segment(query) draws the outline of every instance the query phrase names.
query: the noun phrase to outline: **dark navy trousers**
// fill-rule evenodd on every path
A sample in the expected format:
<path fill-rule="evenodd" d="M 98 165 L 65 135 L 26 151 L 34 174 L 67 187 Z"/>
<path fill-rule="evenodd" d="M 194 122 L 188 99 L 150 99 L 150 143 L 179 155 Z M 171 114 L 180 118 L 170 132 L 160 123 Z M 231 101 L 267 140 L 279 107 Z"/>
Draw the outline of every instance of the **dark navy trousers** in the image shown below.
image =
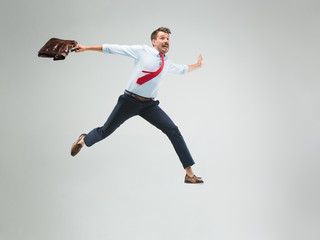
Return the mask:
<path fill-rule="evenodd" d="M 138 115 L 165 133 L 170 140 L 184 168 L 194 165 L 194 161 L 180 132 L 178 128 L 165 112 L 159 107 L 159 101 L 153 101 L 142 102 L 126 94 L 120 96 L 116 105 L 109 117 L 103 126 L 94 129 L 86 135 L 84 139 L 85 145 L 89 147 L 107 137 L 111 134 L 123 123 L 130 118 L 134 116 Z"/>

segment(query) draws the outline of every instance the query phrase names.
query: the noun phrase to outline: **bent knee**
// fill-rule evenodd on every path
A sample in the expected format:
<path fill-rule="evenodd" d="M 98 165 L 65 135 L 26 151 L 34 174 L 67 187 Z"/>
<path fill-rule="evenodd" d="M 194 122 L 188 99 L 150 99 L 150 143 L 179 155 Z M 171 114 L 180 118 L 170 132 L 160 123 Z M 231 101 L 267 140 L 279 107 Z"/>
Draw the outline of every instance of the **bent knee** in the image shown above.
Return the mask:
<path fill-rule="evenodd" d="M 174 125 L 169 125 L 171 126 L 166 126 L 163 130 L 164 133 L 168 135 L 171 135 L 180 136 L 181 134 L 179 129 L 178 126 Z"/>

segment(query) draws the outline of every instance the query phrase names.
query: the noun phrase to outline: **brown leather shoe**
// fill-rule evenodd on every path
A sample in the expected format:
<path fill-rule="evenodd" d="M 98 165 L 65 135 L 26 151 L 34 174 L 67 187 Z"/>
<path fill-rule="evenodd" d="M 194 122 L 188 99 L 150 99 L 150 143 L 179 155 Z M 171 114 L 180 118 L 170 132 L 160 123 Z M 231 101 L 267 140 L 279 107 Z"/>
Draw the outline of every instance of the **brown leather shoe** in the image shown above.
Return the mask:
<path fill-rule="evenodd" d="M 191 177 L 187 175 L 185 177 L 185 183 L 200 184 L 204 183 L 202 179 L 200 178 L 202 177 L 198 177 L 195 175 L 192 177 Z"/>
<path fill-rule="evenodd" d="M 81 134 L 77 140 L 77 141 L 73 143 L 71 150 L 71 155 L 74 156 L 79 153 L 80 149 L 81 151 L 82 146 L 79 142 L 88 134 Z"/>

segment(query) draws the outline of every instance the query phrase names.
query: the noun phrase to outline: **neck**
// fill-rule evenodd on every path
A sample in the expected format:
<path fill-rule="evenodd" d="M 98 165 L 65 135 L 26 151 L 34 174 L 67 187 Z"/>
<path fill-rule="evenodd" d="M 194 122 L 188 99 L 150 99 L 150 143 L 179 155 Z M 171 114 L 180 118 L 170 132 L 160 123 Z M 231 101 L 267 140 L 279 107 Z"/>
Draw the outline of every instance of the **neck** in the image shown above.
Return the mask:
<path fill-rule="evenodd" d="M 164 55 L 167 54 L 163 52 L 158 49 L 154 46 L 153 47 L 154 49 L 160 53 Z"/>

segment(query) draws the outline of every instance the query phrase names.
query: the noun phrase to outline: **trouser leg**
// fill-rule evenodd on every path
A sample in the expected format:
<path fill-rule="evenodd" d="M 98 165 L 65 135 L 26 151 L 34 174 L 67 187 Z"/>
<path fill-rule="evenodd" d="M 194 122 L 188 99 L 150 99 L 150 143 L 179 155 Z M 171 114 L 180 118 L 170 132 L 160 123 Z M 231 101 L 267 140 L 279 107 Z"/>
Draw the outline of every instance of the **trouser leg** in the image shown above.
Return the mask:
<path fill-rule="evenodd" d="M 141 113 L 140 116 L 159 129 L 167 135 L 171 142 L 184 168 L 194 165 L 194 161 L 182 136 L 178 128 L 166 113 L 157 105 L 156 105 L 150 109 L 149 108 L 147 112 Z"/>
<path fill-rule="evenodd" d="M 116 105 L 109 117 L 103 126 L 101 127 L 96 128 L 89 132 L 84 139 L 85 144 L 89 147 L 98 142 L 109 136 L 111 134 L 123 123 L 128 119 L 136 115 L 137 115 L 137 110 L 133 103 L 127 100 L 123 96 L 120 96 Z"/>

